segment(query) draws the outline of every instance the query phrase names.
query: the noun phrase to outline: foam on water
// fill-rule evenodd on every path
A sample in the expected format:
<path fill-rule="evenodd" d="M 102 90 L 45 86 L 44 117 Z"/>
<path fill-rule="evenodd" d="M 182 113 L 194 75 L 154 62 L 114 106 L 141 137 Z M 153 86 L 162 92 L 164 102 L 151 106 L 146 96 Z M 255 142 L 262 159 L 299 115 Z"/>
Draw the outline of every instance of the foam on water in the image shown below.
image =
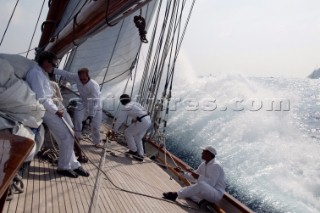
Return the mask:
<path fill-rule="evenodd" d="M 257 78 L 247 78 L 242 75 L 221 75 L 196 77 L 186 62 L 176 69 L 183 70 L 175 81 L 167 128 L 167 148 L 195 168 L 200 162 L 200 154 L 199 147 L 206 144 L 211 144 L 217 148 L 218 152 L 217 158 L 223 163 L 226 172 L 229 192 L 257 212 L 300 212 L 320 212 L 320 99 L 319 80 L 311 79 Z M 125 83 L 120 86 L 104 88 L 105 105 L 115 109 L 118 97 Z"/>
<path fill-rule="evenodd" d="M 228 190 L 235 196 L 244 202 L 257 212 L 320 212 L 320 139 L 319 135 L 320 117 L 318 80 L 303 79 L 247 78 L 240 75 L 221 75 L 209 77 L 195 78 L 190 81 L 182 80 L 175 84 L 174 97 L 179 99 L 175 103 L 174 110 L 170 111 L 169 123 L 167 128 L 169 148 L 193 166 L 199 165 L 199 146 L 206 144 L 212 144 L 217 148 L 218 154 L 217 158 L 222 162 L 226 171 L 228 182 Z"/>

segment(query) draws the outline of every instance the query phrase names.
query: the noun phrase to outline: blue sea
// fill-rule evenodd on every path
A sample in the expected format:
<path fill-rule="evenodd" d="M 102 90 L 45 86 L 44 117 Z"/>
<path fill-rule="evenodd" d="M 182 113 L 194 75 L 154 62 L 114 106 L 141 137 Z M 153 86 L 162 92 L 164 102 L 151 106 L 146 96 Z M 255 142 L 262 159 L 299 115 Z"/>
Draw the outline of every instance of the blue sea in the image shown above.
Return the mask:
<path fill-rule="evenodd" d="M 190 165 L 195 168 L 200 164 L 201 151 L 199 147 L 209 144 L 215 146 L 218 152 L 216 157 L 224 167 L 228 184 L 227 191 L 256 212 L 281 213 L 287 212 L 294 213 L 320 213 L 320 207 L 320 80 L 312 79 L 262 78 L 250 78 L 239 75 L 220 75 L 199 77 L 181 81 L 175 86 L 173 94 L 174 98 L 167 128 L 167 148 Z"/>
<path fill-rule="evenodd" d="M 199 77 L 183 75 L 181 79 L 175 79 L 170 106 L 168 122 L 165 132 L 167 137 L 166 143 L 167 149 L 195 168 L 201 163 L 201 146 L 210 144 L 216 148 L 218 153 L 216 157 L 223 165 L 227 180 L 227 191 L 254 211 L 260 213 L 320 213 L 320 80 L 313 79 L 283 78 L 270 78 L 246 77 L 242 75 L 212 75 Z M 110 97 L 122 90 L 122 85 L 112 89 L 106 88 Z"/>

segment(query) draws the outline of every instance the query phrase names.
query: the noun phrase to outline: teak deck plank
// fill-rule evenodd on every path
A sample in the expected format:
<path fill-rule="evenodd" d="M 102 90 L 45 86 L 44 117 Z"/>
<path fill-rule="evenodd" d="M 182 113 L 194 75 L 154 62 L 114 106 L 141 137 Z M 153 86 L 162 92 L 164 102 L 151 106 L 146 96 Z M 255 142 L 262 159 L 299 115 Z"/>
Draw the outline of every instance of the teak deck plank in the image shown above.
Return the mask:
<path fill-rule="evenodd" d="M 164 191 L 174 191 L 182 188 L 179 184 L 170 178 L 168 174 L 154 162 L 148 158 L 141 162 L 135 160 L 125 155 L 126 148 L 113 141 L 106 144 L 107 149 L 104 164 L 100 173 L 100 184 L 96 191 L 94 199 L 97 199 L 97 205 L 93 207 L 96 212 L 184 212 L 200 212 L 196 205 L 187 201 L 182 200 L 178 200 L 179 204 L 190 206 L 195 209 L 183 207 L 175 203 L 166 201 L 161 198 Z M 89 140 L 81 140 L 81 146 L 89 159 L 88 163 L 81 165 L 90 172 L 90 177 L 80 177 L 75 179 L 61 176 L 56 173 L 56 167 L 46 162 L 42 162 L 37 158 L 33 160 L 29 168 L 22 177 L 25 185 L 25 192 L 19 195 L 14 195 L 13 200 L 5 202 L 4 212 L 89 212 L 91 199 L 96 181 L 96 177 L 103 150 L 95 148 Z"/>
<path fill-rule="evenodd" d="M 34 181 L 32 181 L 32 188 L 34 196 L 32 198 L 32 212 L 39 212 L 38 206 L 39 208 L 39 202 L 41 194 L 40 186 L 39 188 L 40 183 L 39 179 L 37 179 L 35 174 L 41 174 L 38 172 L 39 164 L 38 166 L 38 161 L 34 161 L 34 165 L 31 169 L 33 170 L 29 171 L 29 178 Z"/>
<path fill-rule="evenodd" d="M 46 207 L 45 203 L 46 199 L 46 195 L 45 190 L 46 190 L 45 185 L 45 181 L 40 178 L 42 177 L 38 176 L 35 176 L 39 182 L 39 199 L 38 208 L 38 212 L 44 212 L 46 211 Z M 43 173 L 43 169 L 41 164 L 40 161 L 36 161 L 38 166 L 36 171 L 40 174 Z"/>

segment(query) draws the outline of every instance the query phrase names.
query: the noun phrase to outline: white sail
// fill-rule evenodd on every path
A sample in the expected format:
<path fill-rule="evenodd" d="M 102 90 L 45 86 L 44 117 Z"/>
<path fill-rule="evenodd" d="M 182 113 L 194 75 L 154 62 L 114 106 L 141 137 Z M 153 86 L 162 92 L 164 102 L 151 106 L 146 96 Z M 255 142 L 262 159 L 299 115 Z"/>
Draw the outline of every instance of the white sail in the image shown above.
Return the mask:
<path fill-rule="evenodd" d="M 138 29 L 133 21 L 135 16 L 141 15 L 147 23 L 146 28 L 148 27 L 155 9 L 157 1 L 151 1 L 138 10 L 128 15 L 123 15 L 123 18 L 115 17 L 115 20 L 119 20 L 114 26 L 109 26 L 106 19 L 104 25 L 100 26 L 99 29 L 90 34 L 87 38 L 83 38 L 74 42 L 74 46 L 67 63 L 65 69 L 71 72 L 77 72 L 78 68 L 87 67 L 90 71 L 90 76 L 96 80 L 100 84 L 101 84 L 111 81 L 119 81 L 125 78 L 130 74 L 136 63 L 136 57 L 140 49 L 141 43 Z M 67 6 L 66 11 L 59 24 L 54 35 L 58 36 L 62 28 L 72 20 L 75 15 L 80 11 L 84 1 L 71 1 Z"/>

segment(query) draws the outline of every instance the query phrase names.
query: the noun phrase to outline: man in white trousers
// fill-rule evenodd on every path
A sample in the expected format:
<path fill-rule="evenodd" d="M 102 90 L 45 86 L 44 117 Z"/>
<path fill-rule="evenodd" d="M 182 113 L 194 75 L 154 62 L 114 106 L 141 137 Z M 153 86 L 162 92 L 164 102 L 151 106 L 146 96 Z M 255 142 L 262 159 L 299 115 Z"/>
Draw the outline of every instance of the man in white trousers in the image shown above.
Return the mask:
<path fill-rule="evenodd" d="M 132 123 L 125 129 L 124 133 L 127 144 L 129 149 L 128 154 L 132 154 L 137 160 L 143 161 L 144 155 L 144 151 L 142 143 L 142 139 L 151 125 L 151 120 L 145 108 L 138 103 L 131 100 L 130 96 L 126 94 L 122 94 L 120 97 L 120 101 L 123 106 L 119 111 L 119 113 L 113 127 L 112 131 L 117 133 L 122 123 L 124 123 L 129 116 L 132 120 Z"/>
<path fill-rule="evenodd" d="M 207 146 L 202 149 L 202 159 L 204 160 L 195 171 L 189 171 L 188 173 L 184 173 L 184 177 L 196 183 L 189 186 L 183 188 L 177 192 L 171 192 L 163 193 L 164 198 L 174 201 L 178 198 L 190 198 L 199 204 L 203 200 L 215 203 L 222 199 L 224 194 L 226 185 L 225 180 L 225 174 L 223 169 L 221 165 L 215 158 L 217 154 L 216 149 L 211 146 Z M 176 171 L 183 172 L 177 168 Z"/>
<path fill-rule="evenodd" d="M 38 64 L 34 65 L 26 74 L 26 81 L 29 85 L 31 89 L 35 92 L 36 98 L 44 107 L 46 111 L 43 118 L 43 122 L 46 124 L 53 136 L 57 142 L 59 147 L 58 174 L 74 178 L 77 178 L 79 175 L 87 177 L 89 176 L 89 173 L 82 168 L 80 163 L 76 159 L 74 151 L 74 139 L 71 133 L 66 126 L 63 119 L 64 119 L 68 122 L 70 126 L 74 126 L 73 125 L 70 118 L 65 108 L 62 108 L 56 105 L 52 99 L 54 94 L 51 87 L 49 78 L 48 77 L 48 73 L 51 73 L 56 66 L 58 60 L 56 54 L 49 52 L 45 51 L 40 53 L 37 60 Z"/>
<path fill-rule="evenodd" d="M 62 79 L 72 82 L 76 83 L 81 98 L 81 102 L 78 102 L 77 106 L 74 111 L 74 118 L 75 134 L 78 139 L 81 139 L 82 124 L 84 117 L 85 112 L 88 112 L 88 117 L 90 124 L 93 142 L 96 148 L 100 148 L 104 147 L 100 143 L 100 129 L 102 117 L 102 104 L 101 100 L 100 95 L 101 94 L 99 85 L 97 82 L 90 78 L 89 74 L 89 70 L 86 68 L 79 69 L 77 74 L 58 69 L 54 69 L 54 74 L 61 75 Z"/>

